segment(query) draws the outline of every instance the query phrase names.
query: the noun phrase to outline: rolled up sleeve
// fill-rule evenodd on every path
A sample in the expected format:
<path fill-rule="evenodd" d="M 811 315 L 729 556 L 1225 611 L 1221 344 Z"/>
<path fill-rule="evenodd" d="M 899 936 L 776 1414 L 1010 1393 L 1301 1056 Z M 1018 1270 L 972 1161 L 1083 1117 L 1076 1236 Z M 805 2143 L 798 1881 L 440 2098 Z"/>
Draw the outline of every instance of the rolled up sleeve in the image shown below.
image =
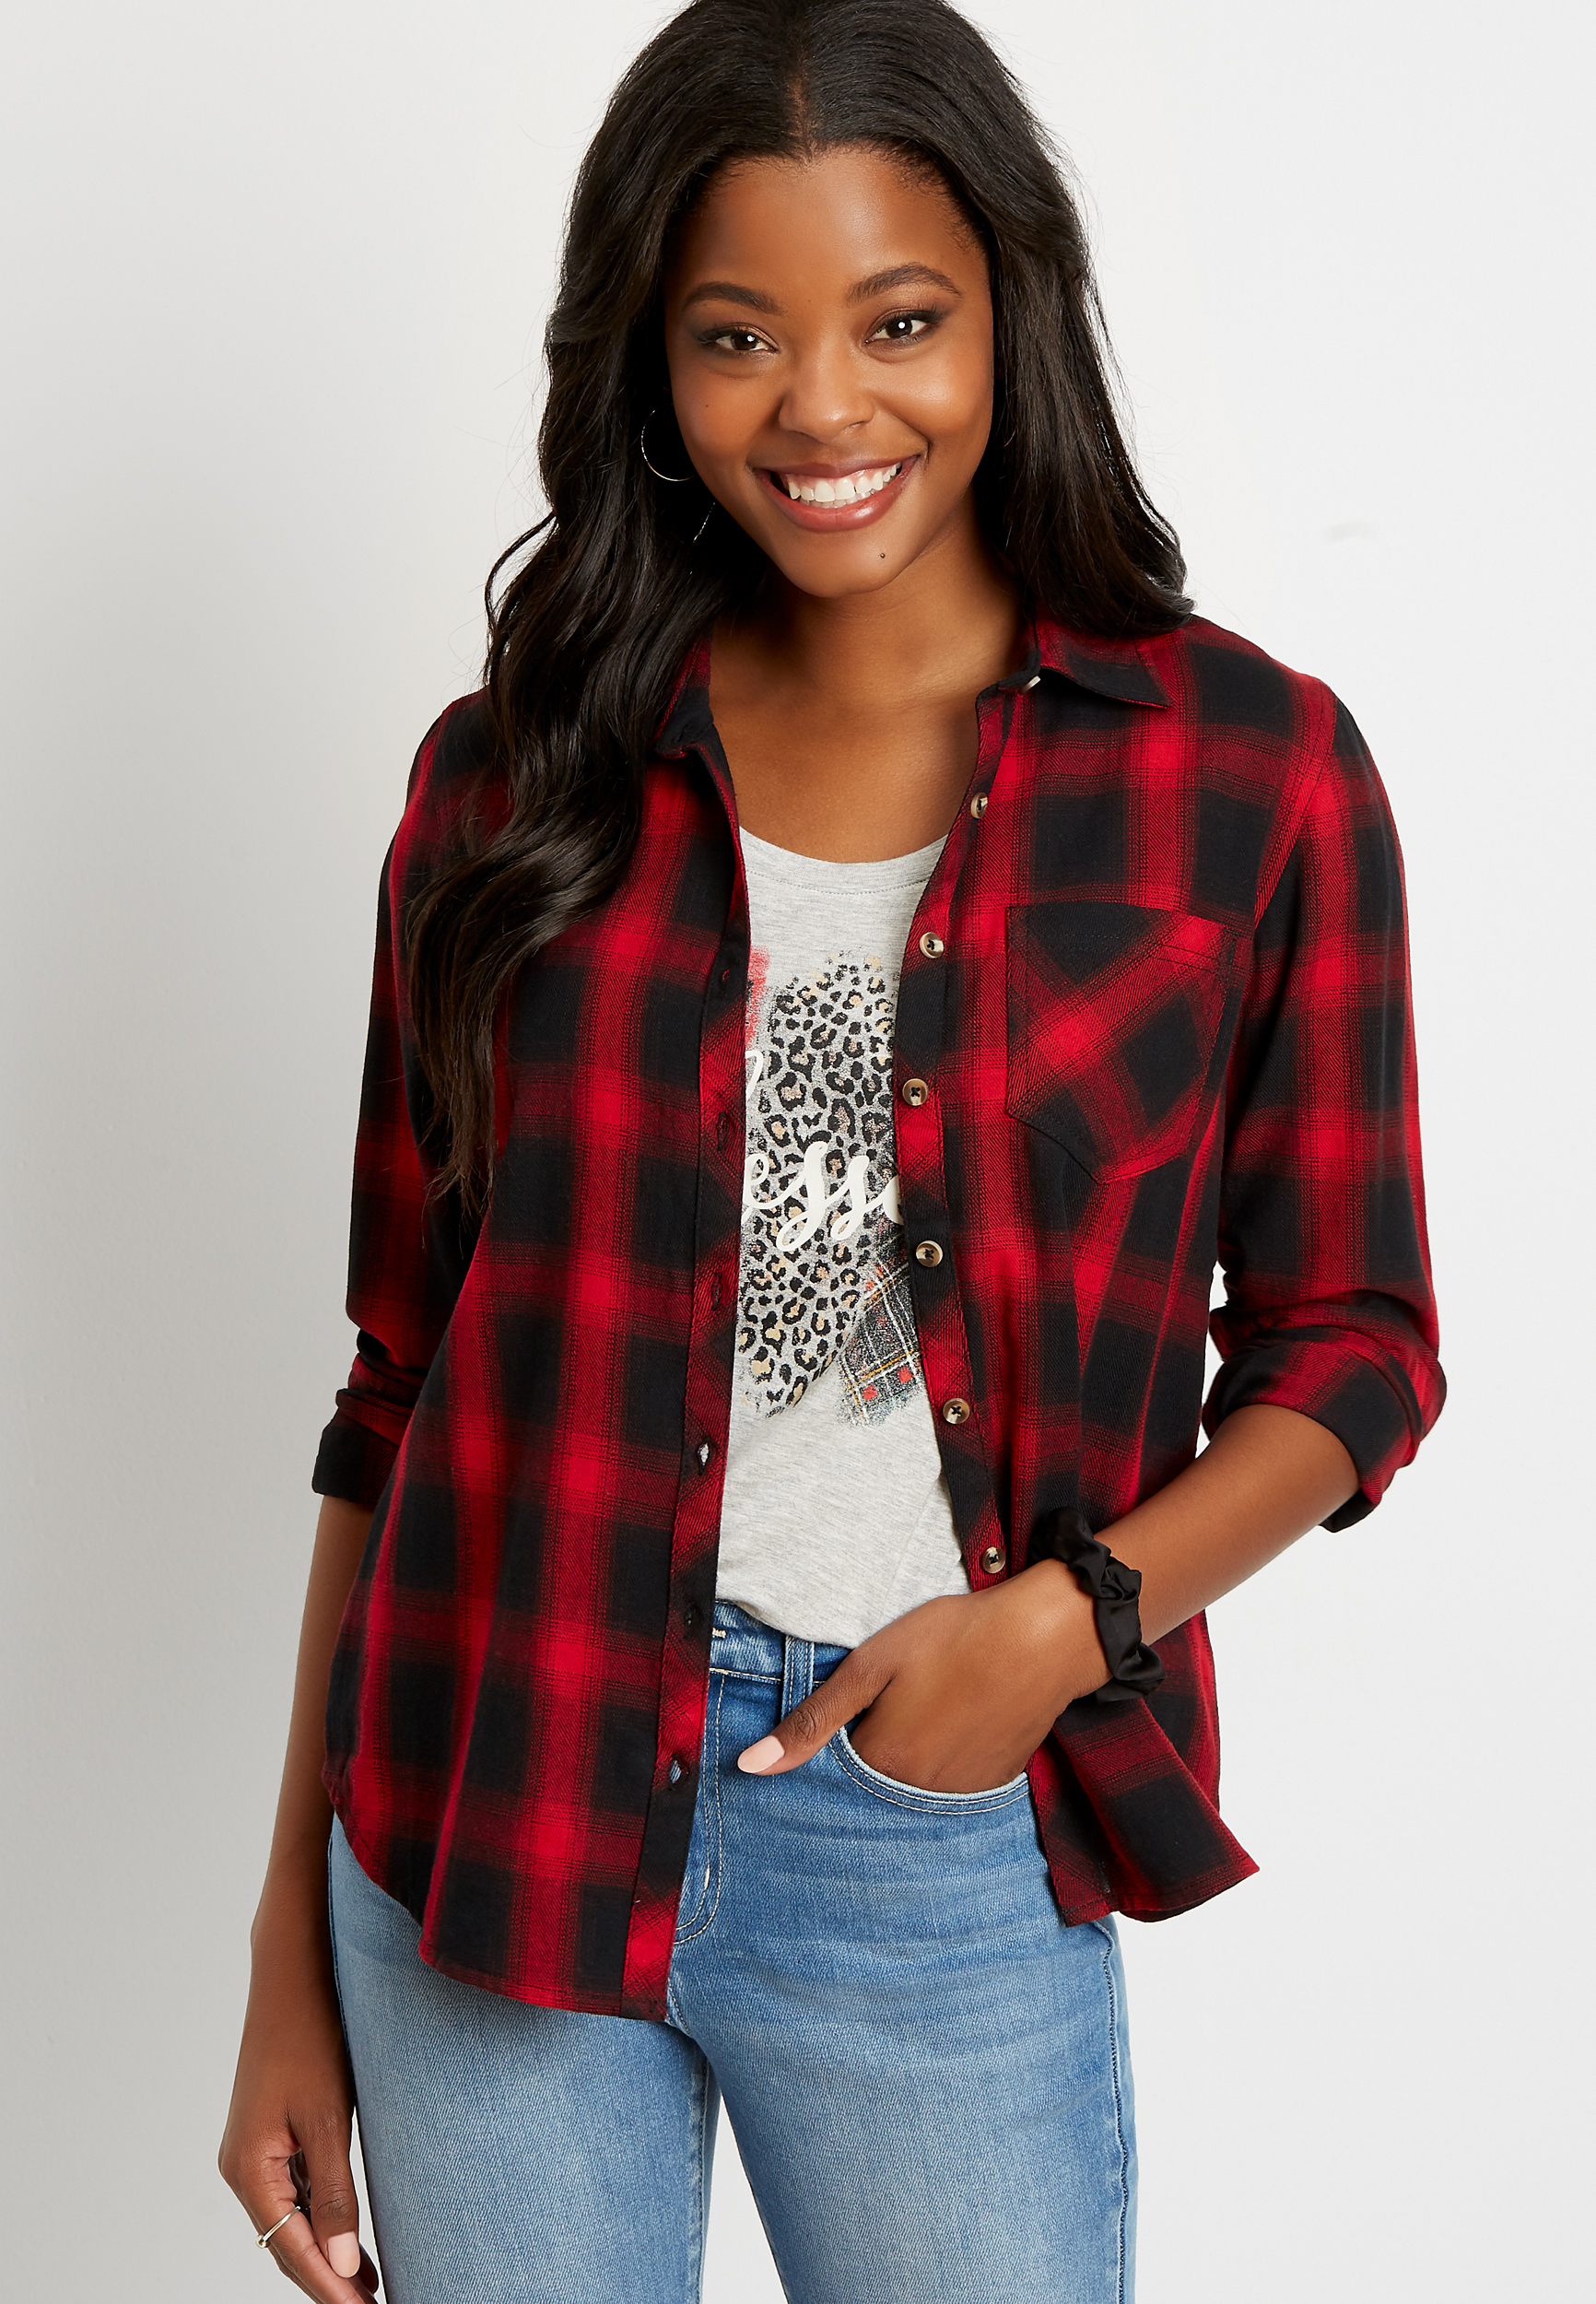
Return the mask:
<path fill-rule="evenodd" d="M 1358 1471 L 1359 1491 L 1324 1524 L 1345 1528 L 1367 1514 L 1439 1414 L 1444 1393 L 1425 1217 L 1402 861 L 1389 805 L 1372 759 L 1350 715 L 1336 707 L 1327 754 L 1312 783 L 1288 858 L 1258 923 L 1245 1006 L 1229 1070 L 1219 1242 L 1226 1294 L 1210 1326 L 1222 1360 L 1203 1419 L 1210 1434 L 1239 1406 L 1281 1405 L 1313 1417 L 1341 1439 Z"/>
<path fill-rule="evenodd" d="M 322 1438 L 311 1480 L 314 1490 L 373 1509 L 388 1481 L 418 1394 L 448 1327 L 464 1265 L 458 1201 L 434 1192 L 436 1167 L 426 1152 L 433 1112 L 409 1026 L 400 933 L 405 891 L 428 866 L 428 772 L 441 721 L 417 753 L 405 817 L 385 861 L 380 889 L 372 993 L 355 1155 L 346 1309 L 358 1333 L 356 1359 Z"/>

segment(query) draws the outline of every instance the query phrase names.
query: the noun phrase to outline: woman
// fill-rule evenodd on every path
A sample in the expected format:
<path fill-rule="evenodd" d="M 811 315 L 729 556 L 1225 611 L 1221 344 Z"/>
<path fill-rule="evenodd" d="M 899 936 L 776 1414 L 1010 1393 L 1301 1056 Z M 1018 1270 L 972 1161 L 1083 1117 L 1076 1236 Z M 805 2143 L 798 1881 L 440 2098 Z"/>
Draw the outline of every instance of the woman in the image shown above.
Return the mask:
<path fill-rule="evenodd" d="M 1176 541 L 1143 496 L 1115 420 L 1078 219 L 1026 106 L 977 32 L 936 0 L 698 0 L 651 42 L 619 88 L 579 177 L 554 320 L 540 455 L 551 515 L 491 608 L 487 682 L 427 736 L 385 875 L 357 1170 L 350 1299 L 360 1347 L 316 1468 L 323 1503 L 224 2170 L 284 2272 L 328 2304 L 369 2292 L 347 2160 L 353 2087 L 387 2284 L 399 2301 L 696 2296 L 717 2101 L 723 2091 L 788 2294 L 800 2299 L 1125 2298 L 1133 2285 L 1134 2142 L 1116 1912 L 1176 1913 L 1253 1869 L 1217 1816 L 1216 1712 L 1203 1608 L 1317 1522 L 1342 1529 L 1368 1511 L 1441 1405 L 1419 1179 L 1399 857 L 1379 782 L 1352 721 L 1326 690 L 1190 614 Z M 1217 1261 L 1222 1374 L 1202 1404 L 1205 1319 Z"/>

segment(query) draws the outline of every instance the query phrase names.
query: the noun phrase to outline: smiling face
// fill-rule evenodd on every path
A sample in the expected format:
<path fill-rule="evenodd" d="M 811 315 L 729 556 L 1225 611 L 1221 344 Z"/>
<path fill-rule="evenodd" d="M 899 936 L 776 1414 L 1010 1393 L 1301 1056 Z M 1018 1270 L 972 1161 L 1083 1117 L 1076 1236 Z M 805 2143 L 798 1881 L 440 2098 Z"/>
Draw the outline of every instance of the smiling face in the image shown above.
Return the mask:
<path fill-rule="evenodd" d="M 826 599 L 878 589 L 927 554 L 977 544 L 971 482 L 990 435 L 993 383 L 992 302 L 984 253 L 942 184 L 866 147 L 843 147 L 809 160 L 760 159 L 732 164 L 715 180 L 687 225 L 666 292 L 666 345 L 675 411 L 691 462 L 712 494 L 800 592 Z"/>

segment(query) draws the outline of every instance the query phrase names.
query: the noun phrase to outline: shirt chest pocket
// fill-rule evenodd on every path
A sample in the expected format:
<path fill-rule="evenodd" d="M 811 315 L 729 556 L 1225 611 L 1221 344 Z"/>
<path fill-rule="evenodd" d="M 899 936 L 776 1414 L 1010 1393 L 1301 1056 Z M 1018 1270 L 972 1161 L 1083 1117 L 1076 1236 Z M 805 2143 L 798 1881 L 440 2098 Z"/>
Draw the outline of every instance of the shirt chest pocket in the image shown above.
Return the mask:
<path fill-rule="evenodd" d="M 1238 937 L 1216 923 L 1195 915 L 1123 903 L 1082 899 L 1010 907 L 1006 917 L 1007 1110 L 1062 1145 L 1092 1176 L 1105 1182 L 1132 1177 L 1181 1155 L 1219 1090 L 1240 997 Z"/>

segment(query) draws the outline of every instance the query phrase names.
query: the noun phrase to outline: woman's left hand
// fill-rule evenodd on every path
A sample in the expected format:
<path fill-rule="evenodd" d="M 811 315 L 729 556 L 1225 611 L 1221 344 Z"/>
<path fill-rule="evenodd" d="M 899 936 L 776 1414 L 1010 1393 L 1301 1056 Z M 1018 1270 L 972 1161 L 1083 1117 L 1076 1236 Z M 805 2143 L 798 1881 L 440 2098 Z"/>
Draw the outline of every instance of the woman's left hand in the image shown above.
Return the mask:
<path fill-rule="evenodd" d="M 1093 1606 L 1066 1568 L 1050 1559 L 976 1593 L 935 1599 L 909 1612 L 861 1643 L 809 1697 L 738 1758 L 745 1772 L 776 1774 L 802 1766 L 841 1727 L 863 1715 L 851 1740 L 867 1764 L 894 1779 L 932 1792 L 980 1792 L 1011 1781 L 1027 1765 L 1059 1715 L 1072 1700 L 1101 1686 L 1109 1675 L 1096 1631 Z"/>

